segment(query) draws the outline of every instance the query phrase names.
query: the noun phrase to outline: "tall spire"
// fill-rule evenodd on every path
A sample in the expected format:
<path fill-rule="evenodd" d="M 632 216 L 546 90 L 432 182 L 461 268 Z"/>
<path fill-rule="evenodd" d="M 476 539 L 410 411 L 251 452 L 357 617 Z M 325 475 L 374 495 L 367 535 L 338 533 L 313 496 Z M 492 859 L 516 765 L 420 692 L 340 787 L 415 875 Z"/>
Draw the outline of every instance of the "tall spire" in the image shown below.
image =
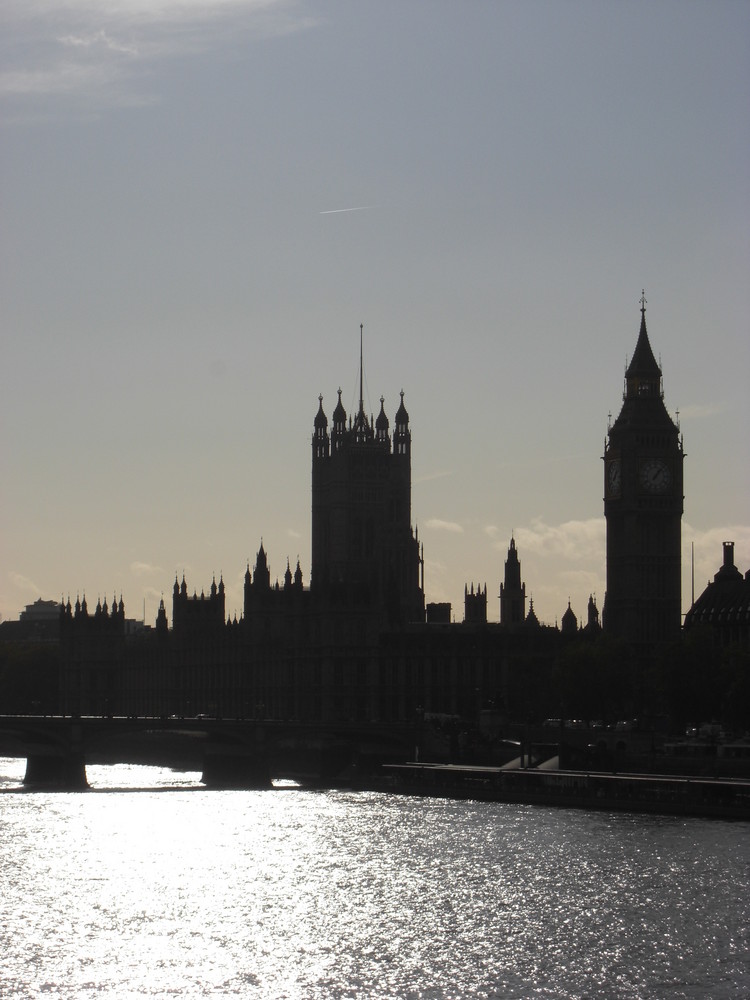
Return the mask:
<path fill-rule="evenodd" d="M 362 416 L 364 413 L 363 386 L 363 325 L 361 322 L 360 327 L 360 389 L 359 412 Z"/>
<path fill-rule="evenodd" d="M 626 383 L 626 398 L 632 398 L 638 396 L 644 396 L 661 397 L 661 369 L 654 356 L 649 340 L 646 325 L 645 315 L 646 311 L 645 289 L 640 300 L 641 308 L 641 323 L 635 351 L 625 373 Z"/>
<path fill-rule="evenodd" d="M 369 440 L 372 436 L 372 430 L 364 410 L 364 386 L 363 363 L 363 324 L 360 324 L 360 389 L 359 408 L 354 421 L 355 441 L 362 442 Z"/>

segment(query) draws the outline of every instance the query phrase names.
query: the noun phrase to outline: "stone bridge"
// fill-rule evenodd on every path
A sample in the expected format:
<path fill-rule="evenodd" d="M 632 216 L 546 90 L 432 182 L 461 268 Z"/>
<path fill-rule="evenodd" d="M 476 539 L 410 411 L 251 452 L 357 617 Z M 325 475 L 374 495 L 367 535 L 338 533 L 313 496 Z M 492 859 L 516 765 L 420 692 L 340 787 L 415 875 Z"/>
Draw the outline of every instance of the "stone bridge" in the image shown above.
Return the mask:
<path fill-rule="evenodd" d="M 210 719 L 97 717 L 0 716 L 0 753 L 27 759 L 24 784 L 32 789 L 87 789 L 86 762 L 132 762 L 160 764 L 202 772 L 202 781 L 211 788 L 270 788 L 272 778 L 290 778 L 328 785 L 351 778 L 355 769 L 371 770 L 384 763 L 405 761 L 414 751 L 414 727 L 389 725 L 342 723 L 310 724 L 291 722 Z"/>

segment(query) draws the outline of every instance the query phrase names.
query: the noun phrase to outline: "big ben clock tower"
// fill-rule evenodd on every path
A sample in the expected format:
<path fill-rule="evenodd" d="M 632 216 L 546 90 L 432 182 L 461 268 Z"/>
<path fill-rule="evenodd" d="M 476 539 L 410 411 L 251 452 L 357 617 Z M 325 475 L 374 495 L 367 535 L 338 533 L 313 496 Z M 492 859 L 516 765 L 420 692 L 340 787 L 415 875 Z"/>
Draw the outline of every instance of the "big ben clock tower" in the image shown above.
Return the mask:
<path fill-rule="evenodd" d="M 636 349 L 626 371 L 623 406 L 619 415 L 609 430 L 604 453 L 604 504 L 607 537 L 606 592 L 602 623 L 607 632 L 642 647 L 679 637 L 681 622 L 681 519 L 683 511 L 683 447 L 679 429 L 666 410 L 663 399 L 662 374 L 651 349 L 646 328 L 644 295 L 641 300 L 641 323 Z"/>

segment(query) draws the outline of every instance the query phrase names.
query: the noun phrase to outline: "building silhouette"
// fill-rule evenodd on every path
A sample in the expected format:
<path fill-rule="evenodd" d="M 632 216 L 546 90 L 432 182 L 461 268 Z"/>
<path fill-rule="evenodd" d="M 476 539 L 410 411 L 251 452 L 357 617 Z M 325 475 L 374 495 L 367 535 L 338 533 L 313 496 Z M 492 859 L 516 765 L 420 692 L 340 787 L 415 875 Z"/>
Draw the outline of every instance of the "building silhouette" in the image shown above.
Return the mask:
<path fill-rule="evenodd" d="M 412 722 L 416 718 L 478 720 L 485 711 L 507 721 L 562 716 L 575 699 L 602 706 L 596 716 L 638 709 L 638 693 L 627 686 L 627 663 L 650 663 L 655 651 L 680 636 L 680 541 L 683 447 L 678 427 L 664 408 L 661 370 L 649 344 L 643 298 L 637 346 L 626 370 L 623 405 L 605 440 L 606 594 L 601 623 L 593 594 L 582 620 L 568 603 L 557 626 L 541 624 L 527 596 L 516 539 L 511 536 L 499 589 L 499 621 L 488 621 L 487 584 L 465 584 L 463 620 L 456 622 L 450 604 L 425 604 L 422 549 L 411 523 L 411 430 L 403 392 L 391 424 L 383 396 L 376 419 L 364 412 L 362 339 L 360 343 L 359 405 L 350 417 L 343 408 L 341 389 L 329 423 L 320 395 L 312 425 L 312 564 L 308 583 L 288 558 L 280 579 L 261 540 L 253 565 L 246 566 L 242 615 L 226 618 L 224 579 L 213 580 L 208 591 L 190 593 L 185 578 L 174 580 L 170 623 L 163 599 L 154 629 L 128 634 L 121 600 L 90 615 L 83 601 L 64 605 L 60 615 L 62 709 L 69 714 L 195 715 L 316 722 Z M 734 612 L 716 611 L 716 599 L 747 587 L 725 547 L 725 563 L 709 593 L 697 601 L 686 622 L 729 620 Z M 614 704 L 607 689 L 606 663 L 617 662 L 619 701 Z M 573 683 L 577 669 L 589 671 L 587 683 Z"/>
<path fill-rule="evenodd" d="M 734 542 L 726 540 L 723 544 L 723 563 L 700 596 L 693 603 L 685 618 L 684 628 L 687 632 L 701 628 L 708 629 L 719 646 L 750 652 L 750 569 L 743 575 L 734 563 Z"/>
<path fill-rule="evenodd" d="M 368 418 L 364 410 L 362 339 L 360 343 L 359 408 L 353 419 L 346 414 L 339 389 L 330 435 L 321 395 L 312 438 L 312 554 L 311 587 L 317 607 L 334 604 L 375 608 L 391 625 L 424 620 L 424 600 L 419 543 L 411 525 L 411 435 L 403 390 L 391 437 L 382 395 L 377 419 Z"/>
<path fill-rule="evenodd" d="M 602 625 L 607 632 L 645 650 L 679 637 L 681 624 L 681 519 L 683 511 L 683 445 L 678 426 L 669 415 L 664 404 L 661 368 L 655 360 L 646 329 L 646 296 L 641 299 L 641 324 L 635 351 L 625 374 L 625 386 L 622 409 L 608 432 L 604 456 L 604 509 L 606 521 L 606 590 Z"/>
<path fill-rule="evenodd" d="M 526 617 L 525 606 L 526 598 L 525 583 L 521 583 L 521 570 L 514 537 L 512 536 L 505 565 L 504 581 L 500 586 L 500 621 L 504 626 L 516 625 L 524 621 Z"/>
<path fill-rule="evenodd" d="M 0 640 L 11 641 L 30 642 L 34 641 L 55 642 L 59 639 L 59 626 L 61 606 L 59 602 L 40 598 L 32 604 L 26 605 L 25 609 L 20 614 L 18 620 L 0 622 Z"/>
<path fill-rule="evenodd" d="M 245 574 L 243 612 L 239 619 L 226 618 L 224 581 L 213 580 L 208 591 L 190 591 L 186 578 L 173 580 L 171 625 L 162 599 L 154 629 L 126 636 L 124 610 L 116 601 L 89 616 L 85 601 L 63 607 L 60 619 L 62 656 L 62 709 L 66 714 L 191 715 L 332 722 L 412 722 L 419 715 L 472 718 L 484 707 L 500 707 L 508 714 L 526 714 L 533 689 L 527 680 L 535 670 L 552 670 L 560 630 L 539 624 L 532 605 L 528 615 L 515 539 L 511 539 L 501 591 L 501 623 L 488 623 L 486 584 L 465 586 L 463 622 L 452 622 L 450 604 L 424 605 L 423 552 L 411 521 L 411 431 L 403 391 L 391 426 L 382 396 L 377 418 L 365 414 L 363 394 L 364 372 L 360 341 L 359 408 L 351 418 L 345 412 L 340 393 L 329 424 L 321 395 L 312 426 L 312 568 L 307 585 L 298 560 L 294 572 L 288 559 L 282 580 L 274 579 L 263 541 Z"/>

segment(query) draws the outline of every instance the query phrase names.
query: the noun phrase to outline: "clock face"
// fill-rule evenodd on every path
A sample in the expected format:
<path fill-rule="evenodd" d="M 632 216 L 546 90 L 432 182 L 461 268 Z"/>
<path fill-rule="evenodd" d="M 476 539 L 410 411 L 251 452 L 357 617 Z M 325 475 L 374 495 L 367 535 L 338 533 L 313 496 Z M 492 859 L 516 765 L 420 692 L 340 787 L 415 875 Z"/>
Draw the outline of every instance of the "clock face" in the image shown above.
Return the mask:
<path fill-rule="evenodd" d="M 656 459 L 647 460 L 641 467 L 640 472 L 640 480 L 644 489 L 650 492 L 659 493 L 666 491 L 671 486 L 671 473 L 669 468 L 663 461 Z"/>
<path fill-rule="evenodd" d="M 610 494 L 617 496 L 621 490 L 621 469 L 619 460 L 614 460 L 608 464 L 607 477 L 607 483 Z"/>

